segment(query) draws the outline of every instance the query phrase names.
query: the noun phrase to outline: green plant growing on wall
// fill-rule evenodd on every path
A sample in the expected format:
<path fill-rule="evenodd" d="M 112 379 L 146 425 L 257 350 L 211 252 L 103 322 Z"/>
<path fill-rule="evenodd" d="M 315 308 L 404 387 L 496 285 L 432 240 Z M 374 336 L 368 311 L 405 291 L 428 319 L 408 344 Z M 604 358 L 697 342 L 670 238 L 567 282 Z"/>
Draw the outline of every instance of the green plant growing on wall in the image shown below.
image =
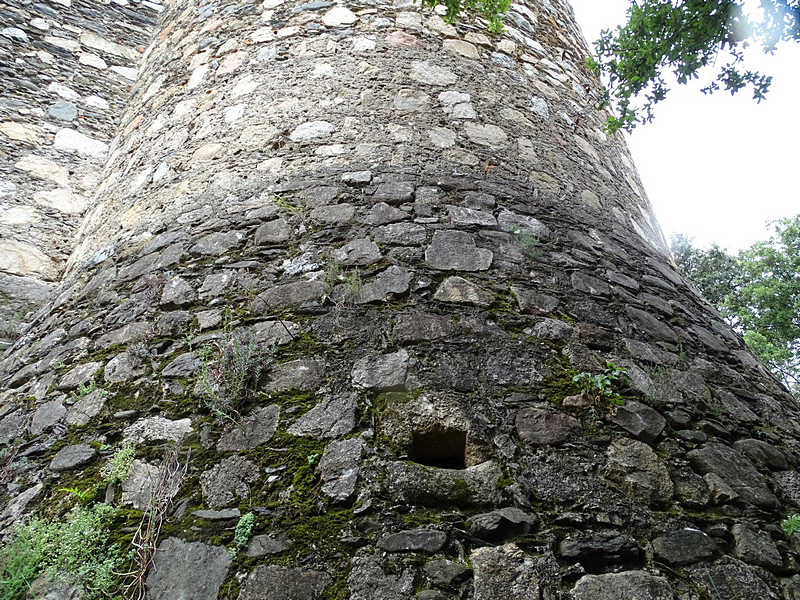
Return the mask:
<path fill-rule="evenodd" d="M 250 540 L 255 522 L 255 516 L 251 511 L 241 516 L 237 523 L 234 533 L 234 549 L 233 551 L 234 557 L 247 546 Z"/>
<path fill-rule="evenodd" d="M 506 12 L 510 7 L 510 0 L 422 0 L 422 5 L 432 9 L 439 5 L 446 7 L 445 20 L 451 23 L 456 21 L 464 11 L 477 14 L 484 18 L 488 21 L 488 30 L 492 33 L 502 33 L 504 29 L 502 21 L 502 14 Z"/>
<path fill-rule="evenodd" d="M 299 216 L 300 218 L 304 218 L 306 210 L 305 204 L 301 199 L 295 204 L 290 202 L 278 194 L 273 194 L 273 200 L 280 210 Z"/>
<path fill-rule="evenodd" d="M 800 514 L 795 513 L 789 516 L 781 522 L 781 526 L 787 536 L 791 536 L 795 534 L 800 532 Z"/>
<path fill-rule="evenodd" d="M 80 504 L 86 506 L 93 500 L 96 494 L 96 488 L 92 487 L 82 490 L 75 486 L 60 488 L 58 490 L 66 493 L 77 498 Z"/>
<path fill-rule="evenodd" d="M 622 379 L 626 374 L 624 370 L 611 362 L 608 362 L 606 368 L 601 373 L 595 374 L 584 372 L 578 374 L 572 377 L 572 382 L 578 385 L 582 396 L 590 400 L 595 404 L 601 404 L 604 400 L 612 402 L 618 405 L 624 405 L 624 401 L 620 395 L 614 390 L 614 385 Z"/>
<path fill-rule="evenodd" d="M 0 600 L 21 600 L 27 596 L 31 583 L 41 575 L 81 586 L 83 590 L 82 599 L 91 600 L 118 598 L 115 592 L 120 588 L 117 574 L 125 559 L 119 547 L 110 543 L 108 525 L 116 510 L 102 502 L 90 508 L 76 507 L 64 521 L 31 520 L 28 524 L 17 527 L 12 533 L 9 541 L 0 551 Z"/>
<path fill-rule="evenodd" d="M 78 400 L 88 395 L 97 389 L 97 384 L 94 379 L 93 379 L 83 384 L 79 384 L 76 391 L 71 392 L 71 395 L 74 400 Z"/>
<path fill-rule="evenodd" d="M 130 474 L 136 450 L 135 444 L 131 442 L 125 442 L 113 455 L 104 466 L 101 471 L 101 475 L 105 483 L 109 484 L 121 482 L 128 478 Z"/>
<path fill-rule="evenodd" d="M 542 257 L 543 253 L 541 249 L 541 238 L 536 234 L 528 230 L 523 230 L 516 226 L 512 226 L 510 231 L 515 237 L 520 250 L 524 256 L 532 260 L 536 260 Z"/>
<path fill-rule="evenodd" d="M 241 419 L 240 411 L 253 395 L 263 371 L 270 361 L 274 348 L 264 346 L 259 343 L 252 332 L 236 330 L 230 311 L 225 311 L 222 338 L 204 346 L 200 354 L 202 365 L 199 378 L 200 388 L 204 396 L 206 405 L 217 418 L 237 422 Z"/>
<path fill-rule="evenodd" d="M 341 276 L 341 266 L 330 258 L 325 264 L 323 280 L 325 288 L 325 294 L 329 296 L 335 286 L 339 283 Z"/>
<path fill-rule="evenodd" d="M 356 268 L 345 276 L 345 284 L 347 288 L 350 301 L 353 302 L 360 296 L 364 286 L 363 280 L 360 272 L 358 268 Z"/>

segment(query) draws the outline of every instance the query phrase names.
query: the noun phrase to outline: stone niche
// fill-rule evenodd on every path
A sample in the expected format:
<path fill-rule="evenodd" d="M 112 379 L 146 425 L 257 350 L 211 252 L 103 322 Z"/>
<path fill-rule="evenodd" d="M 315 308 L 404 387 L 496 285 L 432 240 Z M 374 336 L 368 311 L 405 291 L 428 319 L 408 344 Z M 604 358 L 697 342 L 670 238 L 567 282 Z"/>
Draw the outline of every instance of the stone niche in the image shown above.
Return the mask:
<path fill-rule="evenodd" d="M 379 413 L 379 432 L 403 456 L 414 462 L 427 466 L 446 469 L 462 469 L 480 464 L 491 458 L 489 447 L 485 442 L 479 426 L 470 416 L 465 402 L 452 396 L 428 393 L 417 395 L 411 393 L 397 392 L 384 394 L 379 398 L 383 405 Z"/>

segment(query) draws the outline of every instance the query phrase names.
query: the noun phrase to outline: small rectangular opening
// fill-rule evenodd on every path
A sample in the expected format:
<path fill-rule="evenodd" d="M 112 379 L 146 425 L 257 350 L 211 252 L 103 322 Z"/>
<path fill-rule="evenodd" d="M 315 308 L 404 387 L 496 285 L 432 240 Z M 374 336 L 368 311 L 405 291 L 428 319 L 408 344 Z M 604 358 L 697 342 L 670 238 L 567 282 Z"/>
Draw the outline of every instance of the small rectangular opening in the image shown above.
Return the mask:
<path fill-rule="evenodd" d="M 452 469 L 466 469 L 465 453 L 466 447 L 466 432 L 453 429 L 435 429 L 427 432 L 413 432 L 412 443 L 409 452 L 409 456 L 412 461 L 429 466 Z"/>

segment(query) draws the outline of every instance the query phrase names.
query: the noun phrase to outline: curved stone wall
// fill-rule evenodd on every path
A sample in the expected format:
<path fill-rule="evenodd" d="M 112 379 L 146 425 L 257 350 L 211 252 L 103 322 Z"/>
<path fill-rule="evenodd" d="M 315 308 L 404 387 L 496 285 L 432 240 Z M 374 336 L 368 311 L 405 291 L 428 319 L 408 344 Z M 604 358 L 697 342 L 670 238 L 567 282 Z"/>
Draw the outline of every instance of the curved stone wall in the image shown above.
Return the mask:
<path fill-rule="evenodd" d="M 173 598 L 539 599 L 795 598 L 798 540 L 784 537 L 777 523 L 800 503 L 798 406 L 716 314 L 669 265 L 663 240 L 623 143 L 601 133 L 603 115 L 593 110 L 599 83 L 583 68 L 586 49 L 568 4 L 538 0 L 513 5 L 505 35 L 488 38 L 483 25 L 466 19 L 454 26 L 411 3 L 266 0 L 263 4 L 178 0 L 164 10 L 162 27 L 144 54 L 140 79 L 122 115 L 96 195 L 57 293 L 3 358 L 1 441 L 38 468 L 9 467 L 3 527 L 29 511 L 64 512 L 60 488 L 97 486 L 98 468 L 116 447 L 135 442 L 136 456 L 129 479 L 106 488 L 106 500 L 140 514 L 174 445 L 188 459 L 188 473 L 175 493 L 147 588 L 153 600 Z M 231 556 L 238 516 L 255 514 L 254 538 Z"/>
<path fill-rule="evenodd" d="M 149 43 L 162 8 L 160 2 L 122 2 L 99 5 L 95 2 L 61 0 L 50 3 L 0 3 L 0 234 L 0 348 L 16 338 L 28 312 L 41 305 L 56 281 L 73 249 L 77 228 L 100 180 L 100 172 L 121 113 L 137 75 L 138 64 L 145 46 Z"/>

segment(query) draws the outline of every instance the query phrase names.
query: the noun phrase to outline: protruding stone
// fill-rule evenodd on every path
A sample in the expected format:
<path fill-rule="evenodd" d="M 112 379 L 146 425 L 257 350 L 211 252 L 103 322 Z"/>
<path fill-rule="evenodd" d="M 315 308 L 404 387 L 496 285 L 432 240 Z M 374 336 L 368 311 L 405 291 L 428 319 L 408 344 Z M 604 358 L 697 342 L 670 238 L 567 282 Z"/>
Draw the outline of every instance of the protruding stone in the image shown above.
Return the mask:
<path fill-rule="evenodd" d="M 558 566 L 552 556 L 537 559 L 526 554 L 516 544 L 508 544 L 498 547 L 484 547 L 471 551 L 470 558 L 474 571 L 474 600 L 494 600 L 500 598 L 508 600 L 530 600 L 541 597 L 544 590 L 555 581 L 555 576 L 558 572 Z"/>
<path fill-rule="evenodd" d="M 728 485 L 746 502 L 766 508 L 774 508 L 778 506 L 778 500 L 767 486 L 763 477 L 741 453 L 721 443 L 711 442 L 696 450 L 689 452 L 687 456 L 695 469 L 702 474 L 715 474 Z"/>
<path fill-rule="evenodd" d="M 159 416 L 154 416 L 141 419 L 126 428 L 123 433 L 123 438 L 127 441 L 133 441 L 137 443 L 141 443 L 149 441 L 167 441 L 178 442 L 193 431 L 191 423 L 191 419 L 187 418 L 176 420 L 172 420 Z"/>
<path fill-rule="evenodd" d="M 601 575 L 586 575 L 579 580 L 572 592 L 572 597 L 577 600 L 674 600 L 673 590 L 665 578 L 651 575 L 643 571 L 624 571 L 626 572 Z"/>
<path fill-rule="evenodd" d="M 470 122 L 465 122 L 465 132 L 471 141 L 477 144 L 495 149 L 502 149 L 507 145 L 508 139 L 508 135 L 504 130 L 494 124 L 480 125 Z"/>
<path fill-rule="evenodd" d="M 627 401 L 625 404 L 616 408 L 614 413 L 611 417 L 611 421 L 618 425 L 642 441 L 652 444 L 663 431 L 666 425 L 666 419 L 659 413 L 648 406 L 635 401 Z"/>
<path fill-rule="evenodd" d="M 426 262 L 433 268 L 443 270 L 480 271 L 489 269 L 493 258 L 493 253 L 489 250 L 477 247 L 473 235 L 466 232 L 452 230 L 448 231 L 438 230 L 434 234 L 431 245 L 427 248 L 425 254 Z"/>
<path fill-rule="evenodd" d="M 310 436 L 321 439 L 338 437 L 349 433 L 355 427 L 355 415 L 357 404 L 357 396 L 353 392 L 327 397 L 295 422 L 287 431 L 292 435 L 301 436 Z"/>
<path fill-rule="evenodd" d="M 228 451 L 247 450 L 255 448 L 269 440 L 275 433 L 279 420 L 280 410 L 277 405 L 269 405 L 244 418 L 238 423 L 234 423 L 222 436 L 217 444 L 217 451 Z"/>
<path fill-rule="evenodd" d="M 668 471 L 659 457 L 647 444 L 627 438 L 617 438 L 611 444 L 607 452 L 608 461 L 604 473 L 607 478 L 618 486 L 624 492 L 634 498 L 642 498 L 649 502 L 666 503 L 673 497 L 674 487 Z"/>
<path fill-rule="evenodd" d="M 96 450 L 87 444 L 78 444 L 76 445 L 70 445 L 63 448 L 54 456 L 49 465 L 50 469 L 54 471 L 63 471 L 72 469 L 90 462 L 96 455 Z"/>
<path fill-rule="evenodd" d="M 420 83 L 439 86 L 453 85 L 457 79 L 456 75 L 452 72 L 448 70 L 425 61 L 425 62 L 416 61 L 412 63 L 410 75 L 413 80 Z"/>
<path fill-rule="evenodd" d="M 404 348 L 396 352 L 388 354 L 367 356 L 357 361 L 353 367 L 351 374 L 353 385 L 358 388 L 379 391 L 396 390 L 404 388 L 409 359 L 408 353 Z"/>
<path fill-rule="evenodd" d="M 456 276 L 450 276 L 441 283 L 434 295 L 434 300 L 442 302 L 465 304 L 469 304 L 481 307 L 488 307 L 494 302 L 494 296 L 489 292 L 482 289 L 464 278 Z"/>
<path fill-rule="evenodd" d="M 783 563 L 780 553 L 768 533 L 763 532 L 747 524 L 738 523 L 731 529 L 735 542 L 735 555 L 742 561 L 774 570 L 781 568 Z"/>
<path fill-rule="evenodd" d="M 300 143 L 317 141 L 326 139 L 330 137 L 334 131 L 334 127 L 331 123 L 324 121 L 314 121 L 301 124 L 294 129 L 289 136 L 292 141 Z"/>
<path fill-rule="evenodd" d="M 517 433 L 522 440 L 535 445 L 557 445 L 567 440 L 580 429 L 580 424 L 574 417 L 550 410 L 537 408 L 522 409 L 516 414 L 515 421 Z"/>
<path fill-rule="evenodd" d="M 259 479 L 259 469 L 255 464 L 240 456 L 234 455 L 223 460 L 200 475 L 200 485 L 204 497 L 211 508 L 220 508 L 232 505 L 237 499 L 246 497 L 249 493 L 252 485 Z"/>
<path fill-rule="evenodd" d="M 372 264 L 379 261 L 382 257 L 380 250 L 376 244 L 370 240 L 366 239 L 355 239 L 332 252 L 332 256 L 335 261 L 341 264 L 351 266 L 362 266 Z"/>
<path fill-rule="evenodd" d="M 672 565 L 682 566 L 712 559 L 720 552 L 717 545 L 708 535 L 696 529 L 685 528 L 659 537 L 653 540 L 653 547 L 656 557 Z"/>
<path fill-rule="evenodd" d="M 385 535 L 378 542 L 378 547 L 387 552 L 422 552 L 435 553 L 442 549 L 447 539 L 447 535 L 443 532 L 438 530 L 425 528 L 418 528 Z"/>
<path fill-rule="evenodd" d="M 319 464 L 319 471 L 321 475 L 323 493 L 336 502 L 345 502 L 354 494 L 357 482 L 363 447 L 362 441 L 358 438 L 351 438 L 346 440 L 332 441 L 327 445 Z"/>
<path fill-rule="evenodd" d="M 73 129 L 62 129 L 56 133 L 54 140 L 54 147 L 58 150 L 62 150 L 68 152 L 73 152 L 95 158 L 101 158 L 105 156 L 108 150 L 108 144 L 104 142 L 91 138 Z"/>
<path fill-rule="evenodd" d="M 358 18 L 354 13 L 344 6 L 340 5 L 337 5 L 323 15 L 322 20 L 325 25 L 329 27 L 339 27 L 345 25 L 350 25 L 356 22 Z"/>
<path fill-rule="evenodd" d="M 444 50 L 463 57 L 475 60 L 479 58 L 478 50 L 475 45 L 467 41 L 452 39 L 444 40 L 443 47 Z"/>

